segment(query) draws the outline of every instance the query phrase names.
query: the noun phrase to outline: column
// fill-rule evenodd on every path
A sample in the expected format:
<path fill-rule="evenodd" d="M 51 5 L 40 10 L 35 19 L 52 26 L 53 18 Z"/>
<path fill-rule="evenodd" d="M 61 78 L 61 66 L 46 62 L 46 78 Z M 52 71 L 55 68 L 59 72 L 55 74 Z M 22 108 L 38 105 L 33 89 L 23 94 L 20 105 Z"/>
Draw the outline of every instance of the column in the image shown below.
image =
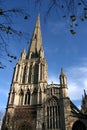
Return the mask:
<path fill-rule="evenodd" d="M 24 70 L 24 66 L 22 67 L 21 76 L 21 83 L 23 83 L 23 78 Z"/>
<path fill-rule="evenodd" d="M 26 76 L 25 83 L 28 83 L 28 79 L 29 73 L 29 67 L 27 67 L 26 72 Z"/>
<path fill-rule="evenodd" d="M 21 70 L 21 66 L 19 64 L 19 68 L 18 79 L 19 83 L 20 82 L 20 78 Z"/>
<path fill-rule="evenodd" d="M 33 83 L 34 77 L 34 64 L 32 65 L 31 76 L 31 83 Z"/>
<path fill-rule="evenodd" d="M 44 65 L 42 63 L 42 79 L 44 82 Z"/>
<path fill-rule="evenodd" d="M 40 81 L 40 64 L 39 62 L 39 66 L 38 77 L 38 81 Z"/>
<path fill-rule="evenodd" d="M 23 101 L 23 105 L 25 105 L 25 94 L 24 92 Z"/>
<path fill-rule="evenodd" d="M 14 78 L 13 81 L 16 81 L 17 70 L 18 68 L 18 63 L 15 68 L 14 74 Z"/>

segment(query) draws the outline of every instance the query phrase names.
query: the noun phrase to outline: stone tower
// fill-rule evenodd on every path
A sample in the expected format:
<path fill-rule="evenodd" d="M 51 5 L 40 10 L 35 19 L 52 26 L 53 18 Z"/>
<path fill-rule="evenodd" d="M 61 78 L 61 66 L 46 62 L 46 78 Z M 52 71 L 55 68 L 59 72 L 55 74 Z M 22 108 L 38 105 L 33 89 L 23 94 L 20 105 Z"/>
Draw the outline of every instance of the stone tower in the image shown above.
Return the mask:
<path fill-rule="evenodd" d="M 40 17 L 38 14 L 38 16 L 30 44 L 30 46 L 27 54 L 25 49 L 24 49 L 14 69 L 14 71 L 11 85 L 8 100 L 6 111 L 3 121 L 2 128 L 1 130 L 87 130 L 87 96 L 85 90 L 82 102 L 82 110 L 79 110 L 73 103 L 70 99 L 68 93 L 68 89 L 67 78 L 65 74 L 63 69 L 62 68 L 60 73 L 59 80 L 59 84 L 51 83 L 53 84 L 48 84 L 47 64 L 44 55 L 44 51 L 42 45 L 42 40 L 40 24 Z"/>
<path fill-rule="evenodd" d="M 39 105 L 43 103 L 46 97 L 46 93 L 45 92 L 47 85 L 47 76 L 48 78 L 47 71 L 47 65 L 46 61 L 44 57 L 44 51 L 42 45 L 42 39 L 40 25 L 40 16 L 38 16 L 34 30 L 30 45 L 28 52 L 28 54 L 26 54 L 26 50 L 23 51 L 20 58 L 19 58 L 18 62 L 15 67 L 12 81 L 10 89 L 8 101 L 7 105 L 5 123 L 5 127 L 9 130 L 14 130 L 12 129 L 21 130 L 22 128 L 21 124 L 22 124 L 24 128 L 25 123 L 26 125 L 28 125 L 29 130 L 33 130 L 36 126 L 34 125 L 36 124 L 35 122 L 37 117 L 36 115 Z M 26 119 L 28 121 L 27 124 L 26 123 Z M 31 121 L 31 119 L 32 120 L 32 124 Z M 31 126 L 30 124 L 31 123 Z"/>

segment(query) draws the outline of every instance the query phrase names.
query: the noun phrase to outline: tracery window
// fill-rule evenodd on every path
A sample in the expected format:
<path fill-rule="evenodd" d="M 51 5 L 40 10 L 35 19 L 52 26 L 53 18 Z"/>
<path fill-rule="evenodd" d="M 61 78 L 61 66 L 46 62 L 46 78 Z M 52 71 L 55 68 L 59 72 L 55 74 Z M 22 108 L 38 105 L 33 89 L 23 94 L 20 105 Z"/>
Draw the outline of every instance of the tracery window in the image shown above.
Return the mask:
<path fill-rule="evenodd" d="M 35 87 L 33 91 L 32 97 L 33 103 L 33 104 L 37 104 L 37 96 L 38 88 Z"/>
<path fill-rule="evenodd" d="M 39 102 L 41 105 L 42 101 L 42 93 L 40 88 L 39 97 Z"/>
<path fill-rule="evenodd" d="M 14 102 L 15 95 L 15 91 L 13 89 L 13 92 L 11 94 L 11 104 L 15 103 Z"/>
<path fill-rule="evenodd" d="M 40 65 L 40 80 L 42 80 L 42 62 Z"/>
<path fill-rule="evenodd" d="M 23 105 L 23 100 L 24 94 L 22 88 L 19 95 L 19 105 Z"/>
<path fill-rule="evenodd" d="M 23 65 L 20 70 L 20 74 L 19 79 L 20 77 L 20 81 L 22 84 L 23 72 Z"/>
<path fill-rule="evenodd" d="M 17 82 L 19 73 L 20 66 L 19 64 L 17 69 L 16 67 L 17 70 L 16 79 Z"/>
<path fill-rule="evenodd" d="M 56 100 L 57 99 L 52 98 L 48 103 L 47 108 L 47 129 L 56 129 L 60 128 L 60 114 L 58 113 L 60 113 L 58 104 Z"/>
<path fill-rule="evenodd" d="M 25 105 L 29 105 L 30 103 L 30 92 L 28 88 L 26 95 L 25 96 Z"/>
<path fill-rule="evenodd" d="M 22 83 L 25 83 L 26 71 L 26 65 L 24 68 L 23 76 Z"/>
<path fill-rule="evenodd" d="M 29 71 L 28 82 L 31 83 L 31 79 L 32 73 L 32 65 L 30 65 Z"/>
<path fill-rule="evenodd" d="M 40 67 L 40 80 L 43 80 L 44 78 L 44 66 L 41 62 Z"/>
<path fill-rule="evenodd" d="M 34 69 L 34 83 L 37 83 L 38 81 L 38 66 L 39 65 L 35 64 Z"/>

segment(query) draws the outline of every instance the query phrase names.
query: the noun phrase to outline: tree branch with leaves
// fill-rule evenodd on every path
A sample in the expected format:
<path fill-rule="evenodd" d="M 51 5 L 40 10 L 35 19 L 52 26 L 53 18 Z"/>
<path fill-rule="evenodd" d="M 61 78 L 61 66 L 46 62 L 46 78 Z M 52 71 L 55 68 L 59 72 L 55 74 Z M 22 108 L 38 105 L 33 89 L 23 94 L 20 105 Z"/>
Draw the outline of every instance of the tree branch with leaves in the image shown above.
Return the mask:
<path fill-rule="evenodd" d="M 25 10 L 17 8 L 8 9 L 4 9 L 4 7 L 1 8 L 0 6 L 0 69 L 4 69 L 6 67 L 1 60 L 2 59 L 4 59 L 8 61 L 8 62 L 12 62 L 13 59 L 14 61 L 17 57 L 14 55 L 10 54 L 9 50 L 8 49 L 9 44 L 7 39 L 10 38 L 14 37 L 13 36 L 13 34 L 15 38 L 22 37 L 28 33 L 26 33 L 21 31 L 16 29 L 16 28 L 13 27 L 14 24 L 13 19 L 15 16 L 19 16 L 23 17 L 24 20 L 27 20 L 30 16 L 29 14 L 25 12 Z M 0 3 L 1 5 L 1 0 Z M 7 57 L 9 58 L 6 58 Z"/>

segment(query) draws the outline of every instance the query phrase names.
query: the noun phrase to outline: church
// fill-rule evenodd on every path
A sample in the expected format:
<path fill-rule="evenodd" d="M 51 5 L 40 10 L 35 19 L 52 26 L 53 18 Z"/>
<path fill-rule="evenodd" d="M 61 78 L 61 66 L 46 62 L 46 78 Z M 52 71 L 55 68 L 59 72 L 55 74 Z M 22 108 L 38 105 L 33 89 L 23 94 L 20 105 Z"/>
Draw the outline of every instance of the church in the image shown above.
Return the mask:
<path fill-rule="evenodd" d="M 67 78 L 62 68 L 60 72 L 59 79 L 60 83 L 58 84 L 53 83 L 49 84 L 48 83 L 48 78 L 47 63 L 44 54 L 44 52 L 42 44 L 42 40 L 40 22 L 40 16 L 38 15 L 30 44 L 28 51 L 28 53 L 27 54 L 25 49 L 24 49 L 14 69 L 12 81 L 10 88 L 7 105 L 5 115 L 3 121 L 1 130 L 87 130 L 87 95 L 85 90 L 84 89 L 84 94 L 82 98 L 82 101 L 81 110 L 78 109 L 70 99 L 68 95 L 68 89 Z"/>

